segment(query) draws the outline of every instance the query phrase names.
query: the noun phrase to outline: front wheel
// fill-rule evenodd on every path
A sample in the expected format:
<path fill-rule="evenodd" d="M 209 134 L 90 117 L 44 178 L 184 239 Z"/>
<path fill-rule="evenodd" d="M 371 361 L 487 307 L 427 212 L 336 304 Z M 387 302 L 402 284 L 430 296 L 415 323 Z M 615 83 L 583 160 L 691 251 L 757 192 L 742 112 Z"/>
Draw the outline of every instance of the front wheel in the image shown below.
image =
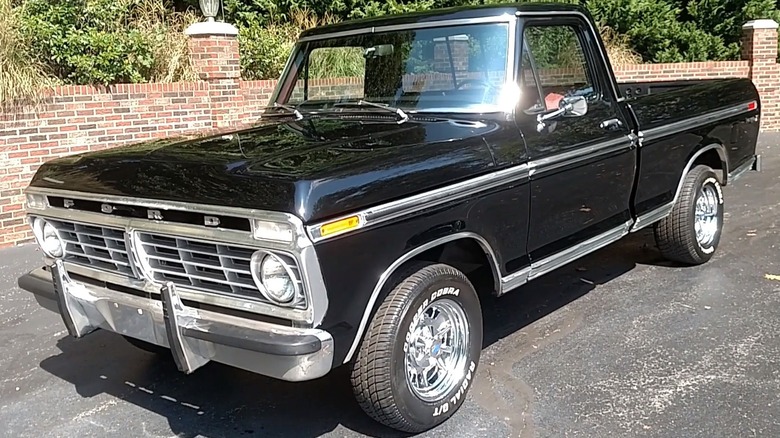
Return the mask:
<path fill-rule="evenodd" d="M 477 293 L 467 277 L 457 269 L 443 264 L 421 265 L 395 287 L 379 307 L 364 336 L 356 357 L 351 364 L 351 379 L 356 398 L 365 412 L 380 423 L 405 432 L 418 432 L 429 429 L 443 422 L 457 411 L 465 400 L 467 391 L 474 378 L 481 351 L 482 335 L 482 315 Z"/>
<path fill-rule="evenodd" d="M 702 264 L 711 258 L 719 244 L 723 225 L 723 196 L 720 184 L 713 170 L 709 166 L 697 165 L 686 175 L 677 201 L 669 215 L 658 223 L 655 228 L 655 238 L 661 252 L 667 259 L 691 265 Z"/>

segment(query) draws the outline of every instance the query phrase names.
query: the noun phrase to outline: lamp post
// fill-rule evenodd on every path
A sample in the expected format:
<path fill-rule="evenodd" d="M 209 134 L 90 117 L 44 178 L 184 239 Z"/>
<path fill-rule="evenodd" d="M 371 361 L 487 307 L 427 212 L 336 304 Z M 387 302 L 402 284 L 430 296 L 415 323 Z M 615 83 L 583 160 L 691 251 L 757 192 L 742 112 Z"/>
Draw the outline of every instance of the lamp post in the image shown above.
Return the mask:
<path fill-rule="evenodd" d="M 220 0 L 199 0 L 200 9 L 206 17 L 208 22 L 214 22 L 215 18 L 218 13 L 220 5 Z"/>
<path fill-rule="evenodd" d="M 185 30 L 185 34 L 195 38 L 210 36 L 218 36 L 235 37 L 239 34 L 236 27 L 228 23 L 218 21 L 214 20 L 222 6 L 222 0 L 199 0 L 199 6 L 206 19 L 205 21 L 200 21 L 193 23 Z"/>

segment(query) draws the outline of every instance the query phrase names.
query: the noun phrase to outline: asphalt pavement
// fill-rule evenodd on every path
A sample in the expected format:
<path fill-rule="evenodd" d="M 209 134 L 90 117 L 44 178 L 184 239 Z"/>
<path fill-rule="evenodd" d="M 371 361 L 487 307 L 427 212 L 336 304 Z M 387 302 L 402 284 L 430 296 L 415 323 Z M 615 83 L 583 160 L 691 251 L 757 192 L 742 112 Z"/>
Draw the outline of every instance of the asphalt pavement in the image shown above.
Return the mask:
<path fill-rule="evenodd" d="M 714 259 L 700 267 L 679 267 L 662 260 L 648 231 L 637 233 L 502 297 L 484 303 L 486 338 L 480 367 L 466 404 L 451 420 L 422 437 L 753 437 L 780 437 L 780 197 L 780 135 L 762 135 L 759 150 L 764 156 L 763 173 L 749 173 L 725 190 L 726 219 L 723 239 Z M 15 286 L 17 277 L 41 264 L 41 255 L 33 245 L 0 250 L 0 435 L 12 437 L 197 437 L 315 437 L 402 436 L 367 419 L 354 401 L 343 368 L 313 382 L 285 383 L 212 362 L 188 377 L 177 371 L 172 359 L 139 351 L 114 334 L 100 330 L 80 340 L 69 338 L 58 315 L 39 308 L 31 295 Z"/>

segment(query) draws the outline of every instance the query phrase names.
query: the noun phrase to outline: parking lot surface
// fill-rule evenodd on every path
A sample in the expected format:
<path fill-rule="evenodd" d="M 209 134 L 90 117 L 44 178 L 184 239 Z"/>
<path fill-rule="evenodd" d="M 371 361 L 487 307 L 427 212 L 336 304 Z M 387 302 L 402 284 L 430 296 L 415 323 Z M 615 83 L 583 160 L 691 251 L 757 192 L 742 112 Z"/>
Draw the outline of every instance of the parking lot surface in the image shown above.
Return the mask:
<path fill-rule="evenodd" d="M 502 297 L 484 302 L 485 346 L 477 376 L 465 405 L 452 419 L 423 437 L 548 437 L 579 436 L 727 437 L 780 436 L 780 165 L 780 135 L 762 135 L 759 148 L 764 157 L 763 173 L 749 173 L 725 190 L 726 216 L 724 236 L 714 259 L 700 267 L 681 267 L 665 262 L 654 247 L 651 231 L 637 233 Z M 16 286 L 17 277 L 41 264 L 41 255 L 32 244 L 0 251 L 0 436 L 122 437 L 231 437 L 402 436 L 367 419 L 353 400 L 346 370 L 340 369 L 319 380 L 297 384 L 283 382 L 213 363 L 188 376 L 177 371 L 172 359 L 139 351 L 114 334 L 100 330 L 80 340 L 69 338 L 59 316 L 40 308 L 30 295 Z"/>

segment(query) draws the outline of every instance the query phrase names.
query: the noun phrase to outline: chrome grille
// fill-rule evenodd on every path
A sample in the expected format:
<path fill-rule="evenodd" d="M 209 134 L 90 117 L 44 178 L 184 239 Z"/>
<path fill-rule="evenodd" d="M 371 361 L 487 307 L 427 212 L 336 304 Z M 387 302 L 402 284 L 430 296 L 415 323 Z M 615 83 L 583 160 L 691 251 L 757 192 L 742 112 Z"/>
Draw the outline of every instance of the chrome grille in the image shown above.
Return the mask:
<path fill-rule="evenodd" d="M 136 248 L 148 274 L 153 280 L 161 282 L 172 282 L 177 285 L 197 290 L 226 294 L 236 294 L 257 299 L 264 300 L 253 279 L 250 269 L 250 262 L 253 249 L 171 236 L 141 232 L 137 232 Z"/>
<path fill-rule="evenodd" d="M 60 237 L 65 243 L 65 260 L 74 263 L 107 271 L 131 275 L 133 274 L 125 241 L 124 230 L 115 228 L 47 219 L 57 230 Z"/>

